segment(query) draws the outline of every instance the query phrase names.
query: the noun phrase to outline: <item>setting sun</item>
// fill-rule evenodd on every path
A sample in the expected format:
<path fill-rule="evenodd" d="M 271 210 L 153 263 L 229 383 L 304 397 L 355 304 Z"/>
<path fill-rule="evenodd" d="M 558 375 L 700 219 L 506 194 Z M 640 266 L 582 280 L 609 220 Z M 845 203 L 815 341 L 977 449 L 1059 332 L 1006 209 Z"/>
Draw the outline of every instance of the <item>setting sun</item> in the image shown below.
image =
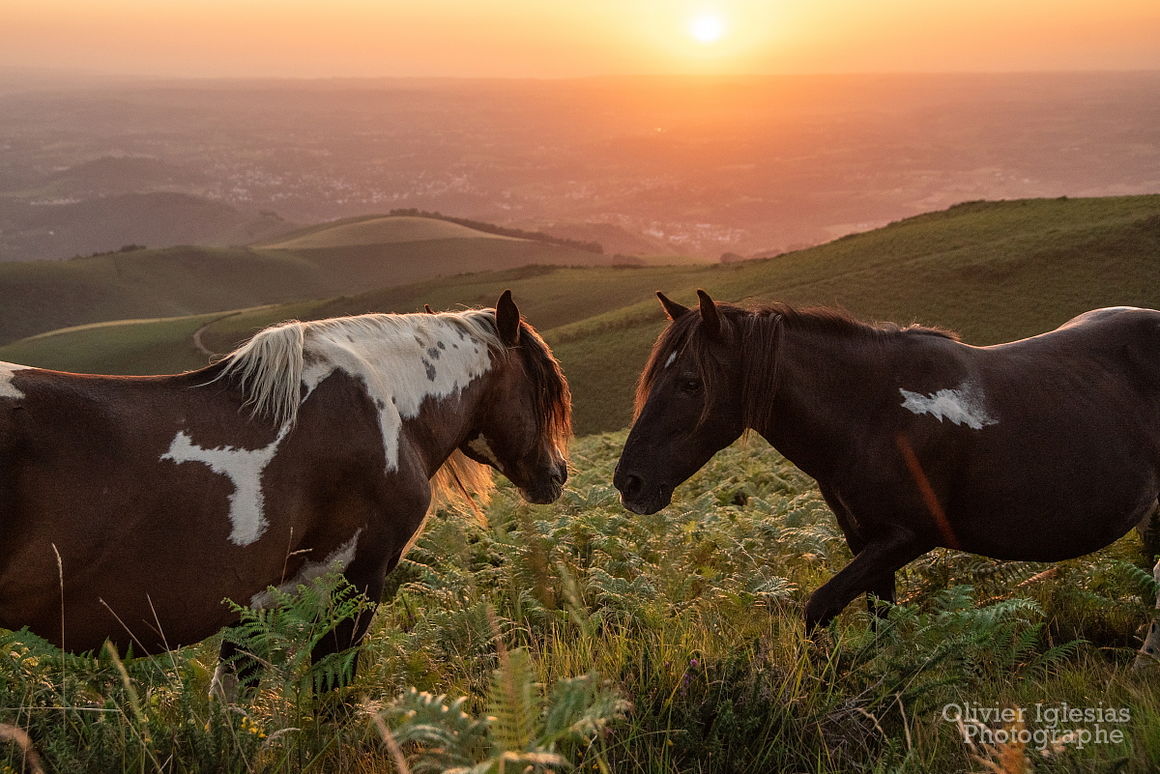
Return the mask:
<path fill-rule="evenodd" d="M 690 34 L 694 39 L 703 44 L 710 44 L 716 42 L 724 35 L 726 28 L 724 21 L 720 15 L 709 13 L 705 13 L 692 18 L 689 23 L 688 29 Z"/>

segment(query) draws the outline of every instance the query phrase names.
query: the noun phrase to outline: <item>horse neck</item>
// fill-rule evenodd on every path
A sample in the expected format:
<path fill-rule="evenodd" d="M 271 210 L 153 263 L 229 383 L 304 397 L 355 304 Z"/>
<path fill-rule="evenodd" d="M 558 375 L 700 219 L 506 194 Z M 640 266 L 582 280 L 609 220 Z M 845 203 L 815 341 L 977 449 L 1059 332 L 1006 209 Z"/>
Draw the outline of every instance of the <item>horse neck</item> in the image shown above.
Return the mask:
<path fill-rule="evenodd" d="M 337 368 L 362 380 L 376 408 L 387 448 L 387 469 L 398 465 L 404 445 L 419 454 L 428 473 L 436 471 L 472 430 L 488 387 L 503 367 L 481 328 L 467 328 L 454 322 L 424 315 L 420 322 L 394 331 L 384 323 L 377 329 L 374 322 L 324 326 L 310 332 L 307 350 L 312 359 L 303 376 L 307 384 L 314 384 Z"/>
<path fill-rule="evenodd" d="M 418 417 L 405 422 L 404 432 L 411 447 L 419 453 L 428 478 L 432 478 L 448 459 L 474 432 L 479 422 L 479 415 L 484 410 L 490 382 L 497 377 L 493 370 L 478 379 L 457 395 L 439 400 L 425 402 Z"/>
<path fill-rule="evenodd" d="M 886 364 L 885 343 L 871 334 L 837 332 L 825 330 L 795 330 L 787 328 L 778 353 L 778 379 L 772 397 L 774 402 L 771 426 L 754 428 L 788 459 L 812 477 L 820 478 L 850 459 L 855 450 L 858 431 L 873 416 Z"/>

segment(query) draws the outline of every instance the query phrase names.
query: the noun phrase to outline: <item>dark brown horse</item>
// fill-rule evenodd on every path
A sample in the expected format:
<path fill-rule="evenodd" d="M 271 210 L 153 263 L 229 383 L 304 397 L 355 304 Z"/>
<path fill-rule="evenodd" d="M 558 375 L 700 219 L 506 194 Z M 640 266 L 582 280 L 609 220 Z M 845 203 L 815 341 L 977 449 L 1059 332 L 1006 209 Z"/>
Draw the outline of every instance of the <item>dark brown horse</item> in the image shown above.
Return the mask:
<path fill-rule="evenodd" d="M 857 595 L 866 591 L 893 602 L 895 571 L 930 549 L 941 545 L 1003 559 L 1051 561 L 1074 557 L 1107 546 L 1156 509 L 1160 485 L 1160 311 L 1125 308 L 1103 309 L 1083 314 L 1053 332 L 992 347 L 970 347 L 942 330 L 862 323 L 829 309 L 800 310 L 784 305 L 748 310 L 714 302 L 701 290 L 698 312 L 659 296 L 672 324 L 658 338 L 639 383 L 635 420 L 614 476 L 626 508 L 650 514 L 668 505 L 674 488 L 748 428 L 756 431 L 817 482 L 855 554 L 852 562 L 811 596 L 804 611 L 808 631 L 827 623 Z M 1145 649 L 1160 646 L 1160 634 L 1153 626 Z"/>
<path fill-rule="evenodd" d="M 435 495 L 491 486 L 487 464 L 504 473 L 532 503 L 556 500 L 567 475 L 565 451 L 570 429 L 570 392 L 554 357 L 505 292 L 495 308 L 438 314 L 368 315 L 270 327 L 219 362 L 199 371 L 171 376 L 118 377 L 71 374 L 4 364 L 0 379 L 0 626 L 25 627 L 70 651 L 90 651 L 108 640 L 139 655 L 198 641 L 237 621 L 223 600 L 268 605 L 271 585 L 290 589 L 335 567 L 372 602 L 378 600 L 385 578 L 419 530 Z M 360 643 L 371 617 L 367 615 L 340 625 L 314 652 L 315 659 Z M 214 681 L 232 682 L 220 669 Z"/>

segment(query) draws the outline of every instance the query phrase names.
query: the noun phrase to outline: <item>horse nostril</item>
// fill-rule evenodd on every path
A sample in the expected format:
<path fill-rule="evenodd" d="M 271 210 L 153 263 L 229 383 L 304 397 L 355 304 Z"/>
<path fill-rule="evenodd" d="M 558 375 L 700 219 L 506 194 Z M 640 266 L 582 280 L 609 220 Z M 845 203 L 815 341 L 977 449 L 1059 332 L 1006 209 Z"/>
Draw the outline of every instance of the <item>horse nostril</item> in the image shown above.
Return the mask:
<path fill-rule="evenodd" d="M 568 471 L 566 465 L 561 464 L 557 466 L 551 477 L 556 484 L 562 486 L 564 485 L 568 478 Z"/>
<path fill-rule="evenodd" d="M 638 476 L 634 474 L 623 474 L 619 482 L 616 482 L 618 488 L 624 497 L 632 499 L 639 495 L 643 487 L 643 480 Z"/>

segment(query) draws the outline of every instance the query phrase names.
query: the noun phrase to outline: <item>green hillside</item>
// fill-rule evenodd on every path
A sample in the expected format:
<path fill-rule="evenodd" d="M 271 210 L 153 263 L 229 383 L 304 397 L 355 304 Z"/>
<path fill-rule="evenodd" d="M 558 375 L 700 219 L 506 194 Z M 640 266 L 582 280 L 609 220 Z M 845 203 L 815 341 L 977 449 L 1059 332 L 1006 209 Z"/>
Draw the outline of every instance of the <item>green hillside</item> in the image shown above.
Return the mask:
<path fill-rule="evenodd" d="M 937 324 L 958 330 L 969 343 L 988 344 L 1045 331 L 1090 308 L 1121 304 L 1160 307 L 1160 196 L 968 203 L 813 248 L 765 260 L 707 266 L 570 268 L 539 266 L 458 276 L 371 291 L 360 295 L 253 310 L 212 322 L 201 338 L 210 351 L 225 352 L 259 327 L 288 318 L 304 319 L 376 311 L 416 311 L 426 302 L 439 309 L 492 304 L 504 288 L 512 287 L 523 312 L 544 333 L 561 359 L 575 392 L 577 432 L 586 433 L 623 427 L 629 422 L 632 386 L 663 320 L 652 293 L 660 288 L 679 300 L 691 303 L 694 289 L 704 287 L 721 300 L 776 299 L 793 303 L 838 305 L 866 318 Z M 140 369 L 124 366 L 120 332 L 101 346 L 90 340 L 81 349 L 112 373 Z M 0 358 L 71 368 L 70 360 L 38 360 L 38 349 L 57 336 L 0 349 Z M 134 340 L 154 337 L 159 349 L 184 350 L 176 328 L 160 322 L 139 324 Z M 190 355 L 188 368 L 204 362 L 204 355 Z M 56 341 L 57 353 L 67 351 L 66 341 Z"/>
<path fill-rule="evenodd" d="M 209 314 L 144 320 L 112 321 L 68 328 L 27 338 L 3 347 L 8 362 L 34 363 L 38 366 L 84 373 L 105 373 L 138 374 L 178 372 L 204 363 L 207 357 L 195 347 L 193 336 L 199 328 L 220 317 L 221 313 L 214 312 Z M 109 370 L 111 341 L 115 348 L 116 370 Z"/>
<path fill-rule="evenodd" d="M 6 302 L 0 306 L 0 342 L 7 342 L 51 330 L 109 320 L 181 316 L 334 295 L 463 272 L 531 264 L 588 265 L 612 260 L 603 256 L 557 244 L 500 237 L 442 221 L 423 218 L 382 218 L 364 221 L 369 224 L 362 232 L 315 228 L 313 236 L 301 236 L 302 249 L 176 247 L 111 253 L 73 260 L 0 263 L 0 289 Z M 308 247 L 312 241 L 331 245 L 325 249 Z M 342 242 L 343 235 L 356 241 Z"/>

